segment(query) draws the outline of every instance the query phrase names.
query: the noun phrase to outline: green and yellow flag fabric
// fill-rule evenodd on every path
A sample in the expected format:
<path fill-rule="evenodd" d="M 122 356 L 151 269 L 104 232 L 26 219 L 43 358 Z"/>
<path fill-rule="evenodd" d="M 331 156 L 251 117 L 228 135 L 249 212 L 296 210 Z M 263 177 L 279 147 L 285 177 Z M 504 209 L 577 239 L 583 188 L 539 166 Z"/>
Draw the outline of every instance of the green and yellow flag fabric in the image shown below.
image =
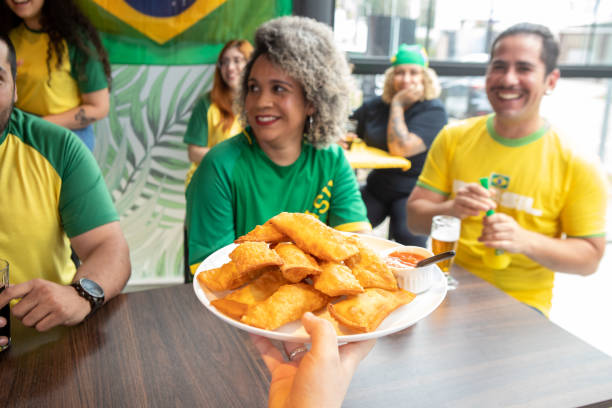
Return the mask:
<path fill-rule="evenodd" d="M 278 16 L 292 14 L 291 0 L 78 0 L 79 6 L 100 32 L 104 44 L 109 53 L 111 63 L 116 64 L 185 65 L 215 63 L 219 52 L 225 43 L 232 39 L 245 39 L 252 41 L 255 30 L 261 23 Z"/>

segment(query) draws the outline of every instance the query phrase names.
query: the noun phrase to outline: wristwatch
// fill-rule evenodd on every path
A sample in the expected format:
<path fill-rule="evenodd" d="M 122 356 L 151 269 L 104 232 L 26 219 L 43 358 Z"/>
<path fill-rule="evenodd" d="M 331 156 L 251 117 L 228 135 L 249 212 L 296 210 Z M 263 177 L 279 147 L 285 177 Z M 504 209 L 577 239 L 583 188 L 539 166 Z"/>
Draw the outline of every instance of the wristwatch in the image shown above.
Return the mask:
<path fill-rule="evenodd" d="M 70 283 L 76 290 L 79 295 L 89 301 L 91 306 L 91 310 L 87 317 L 91 316 L 93 313 L 103 305 L 105 296 L 102 287 L 95 282 L 89 279 L 85 278 L 81 278 L 76 282 Z"/>

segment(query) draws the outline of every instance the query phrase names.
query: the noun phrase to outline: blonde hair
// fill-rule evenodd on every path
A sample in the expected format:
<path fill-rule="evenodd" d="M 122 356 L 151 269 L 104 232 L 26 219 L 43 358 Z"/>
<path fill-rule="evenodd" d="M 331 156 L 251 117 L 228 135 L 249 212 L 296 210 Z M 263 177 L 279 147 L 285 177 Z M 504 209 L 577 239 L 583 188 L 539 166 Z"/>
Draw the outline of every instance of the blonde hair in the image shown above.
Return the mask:
<path fill-rule="evenodd" d="M 424 91 L 423 100 L 429 100 L 438 98 L 441 92 L 441 87 L 436 73 L 430 68 L 421 67 L 423 71 L 423 81 Z M 392 66 L 385 71 L 383 90 L 381 98 L 385 103 L 390 104 L 392 99 L 396 92 L 393 86 L 393 79 L 396 66 Z"/>
<path fill-rule="evenodd" d="M 335 45 L 331 29 L 326 25 L 309 18 L 294 16 L 286 16 L 271 20 L 261 25 L 255 33 L 255 50 L 245 68 L 239 95 L 236 101 L 236 112 L 240 112 L 242 123 L 246 125 L 245 101 L 248 90 L 248 79 L 254 63 L 258 57 L 264 56 L 303 86 L 305 99 L 314 107 L 311 125 L 307 119 L 305 126 L 305 139 L 317 148 L 325 147 L 339 139 L 344 132 L 344 125 L 349 113 L 349 99 L 351 79 L 348 64 L 345 56 Z"/>

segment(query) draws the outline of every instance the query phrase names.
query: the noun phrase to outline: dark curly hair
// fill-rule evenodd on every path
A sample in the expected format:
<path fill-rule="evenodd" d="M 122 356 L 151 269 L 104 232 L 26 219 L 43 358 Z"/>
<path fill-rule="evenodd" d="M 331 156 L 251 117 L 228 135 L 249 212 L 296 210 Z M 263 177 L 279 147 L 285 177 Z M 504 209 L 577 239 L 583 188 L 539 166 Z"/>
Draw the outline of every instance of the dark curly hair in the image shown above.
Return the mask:
<path fill-rule="evenodd" d="M 44 0 L 41 12 L 41 18 L 42 32 L 48 33 L 50 40 L 50 46 L 47 51 L 47 70 L 51 72 L 50 63 L 54 52 L 57 57 L 56 67 L 60 68 L 65 50 L 65 44 L 62 40 L 77 47 L 86 57 L 82 64 L 86 64 L 89 58 L 96 58 L 102 63 L 109 88 L 111 83 L 111 69 L 107 53 L 103 46 L 96 29 L 75 4 L 73 0 Z M 11 30 L 19 25 L 23 21 L 7 6 L 6 1 L 2 0 L 0 4 L 0 32 L 7 35 Z M 88 41 L 95 47 L 95 51 L 88 45 Z"/>
<path fill-rule="evenodd" d="M 283 16 L 264 23 L 255 32 L 255 49 L 243 72 L 240 94 L 236 101 L 236 112 L 241 112 L 241 121 L 246 124 L 245 102 L 248 91 L 248 79 L 252 68 L 258 57 L 264 56 L 303 86 L 306 101 L 311 103 L 316 111 L 312 116 L 312 125 L 306 126 L 306 140 L 317 148 L 325 147 L 339 139 L 345 133 L 344 126 L 349 113 L 348 99 L 352 82 L 346 57 L 335 44 L 331 27 L 310 18 L 295 16 Z"/>

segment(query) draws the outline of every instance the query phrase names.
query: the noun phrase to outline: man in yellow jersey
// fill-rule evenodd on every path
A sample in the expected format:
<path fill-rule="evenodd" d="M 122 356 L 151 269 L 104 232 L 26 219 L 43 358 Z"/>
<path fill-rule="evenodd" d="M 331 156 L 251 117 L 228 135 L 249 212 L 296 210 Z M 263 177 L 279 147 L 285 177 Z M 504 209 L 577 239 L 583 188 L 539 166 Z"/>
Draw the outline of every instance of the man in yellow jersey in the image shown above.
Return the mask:
<path fill-rule="evenodd" d="M 432 217 L 438 214 L 452 215 L 462 219 L 461 233 L 455 262 L 518 299 L 548 315 L 551 305 L 554 271 L 583 275 L 595 272 L 605 249 L 606 188 L 601 170 L 595 161 L 582 158 L 539 113 L 542 97 L 554 89 L 561 73 L 556 67 L 559 51 L 558 45 L 548 28 L 539 25 L 523 23 L 511 27 L 499 35 L 492 45 L 490 59 L 486 74 L 486 93 L 495 113 L 468 119 L 445 127 L 434 141 L 416 187 L 408 200 L 408 226 L 414 233 L 429 233 Z M 485 265 L 482 258 L 486 248 L 496 248 L 510 254 L 511 262 L 505 269 L 494 269 Z M 495 193 L 480 186 L 477 181 L 486 176 Z M 495 214 L 485 217 L 485 212 L 494 208 Z"/>
<path fill-rule="evenodd" d="M 106 301 L 119 293 L 131 275 L 128 248 L 119 224 L 117 213 L 95 160 L 84 144 L 69 130 L 14 108 L 17 93 L 15 83 L 16 61 L 14 48 L 6 36 L 0 36 L 0 192 L 0 257 L 10 262 L 10 286 L 0 293 L 0 309 L 13 299 L 11 313 L 25 325 L 44 331 L 58 325 L 73 325 L 82 321 Z M 71 259 L 71 245 L 82 262 L 78 270 Z M 0 336 L 0 347 L 5 346 L 9 339 Z M 0 327 L 6 325 L 5 319 L 0 319 Z"/>

